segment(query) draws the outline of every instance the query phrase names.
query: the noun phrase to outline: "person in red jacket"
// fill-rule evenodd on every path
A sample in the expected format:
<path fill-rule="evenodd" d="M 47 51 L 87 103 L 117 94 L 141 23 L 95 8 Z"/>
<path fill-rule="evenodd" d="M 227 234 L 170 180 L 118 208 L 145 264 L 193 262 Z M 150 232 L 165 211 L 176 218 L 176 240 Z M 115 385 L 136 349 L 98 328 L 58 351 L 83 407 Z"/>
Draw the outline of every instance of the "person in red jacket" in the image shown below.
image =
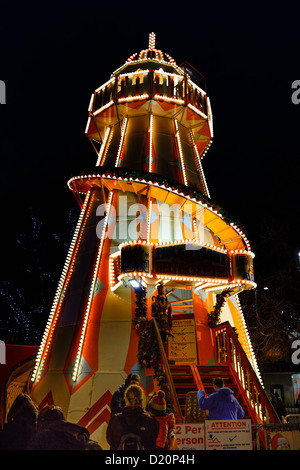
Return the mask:
<path fill-rule="evenodd" d="M 223 379 L 217 378 L 213 380 L 213 384 L 214 392 L 206 398 L 203 390 L 199 390 L 197 394 L 197 398 L 199 406 L 202 410 L 209 410 L 209 420 L 223 420 L 242 419 L 245 413 L 241 406 L 235 397 L 233 392 L 229 387 L 224 387 L 224 383 Z"/>
<path fill-rule="evenodd" d="M 173 413 L 167 413 L 166 409 L 166 405 L 165 394 L 163 390 L 159 390 L 153 397 L 149 402 L 147 406 L 147 410 L 152 417 L 159 423 L 159 432 L 156 441 L 156 449 L 163 449 L 168 448 L 168 437 L 170 433 L 174 433 L 175 429 L 175 417 Z"/>

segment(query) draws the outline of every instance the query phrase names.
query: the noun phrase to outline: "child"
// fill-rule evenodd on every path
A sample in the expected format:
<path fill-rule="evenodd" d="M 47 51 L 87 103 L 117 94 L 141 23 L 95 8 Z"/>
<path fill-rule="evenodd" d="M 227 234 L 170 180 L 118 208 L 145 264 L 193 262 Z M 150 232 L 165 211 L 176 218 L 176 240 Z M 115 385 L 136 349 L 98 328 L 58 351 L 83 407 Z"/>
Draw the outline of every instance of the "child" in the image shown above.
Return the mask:
<path fill-rule="evenodd" d="M 169 431 L 174 433 L 175 429 L 175 418 L 173 413 L 167 414 L 166 408 L 165 393 L 161 390 L 159 390 L 148 403 L 147 408 L 148 412 L 158 421 L 159 425 L 159 432 L 156 441 L 156 449 L 163 449 L 168 448 L 168 439 Z"/>

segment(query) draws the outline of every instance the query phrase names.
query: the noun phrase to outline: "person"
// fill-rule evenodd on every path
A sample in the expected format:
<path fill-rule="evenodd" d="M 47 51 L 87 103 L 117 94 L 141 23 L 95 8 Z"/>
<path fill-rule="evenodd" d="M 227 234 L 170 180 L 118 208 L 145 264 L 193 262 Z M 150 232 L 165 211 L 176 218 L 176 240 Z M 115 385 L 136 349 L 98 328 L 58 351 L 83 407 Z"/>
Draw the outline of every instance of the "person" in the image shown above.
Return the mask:
<path fill-rule="evenodd" d="M 125 402 L 124 395 L 125 391 L 129 385 L 134 384 L 139 385 L 140 381 L 140 377 L 138 374 L 134 373 L 130 373 L 126 378 L 124 384 L 120 385 L 120 387 L 113 393 L 110 406 L 111 408 L 111 416 L 115 414 L 120 413 L 125 406 Z"/>
<path fill-rule="evenodd" d="M 197 398 L 199 406 L 202 410 L 209 410 L 209 420 L 223 420 L 242 419 L 245 414 L 243 409 L 237 400 L 234 396 L 234 392 L 228 387 L 224 387 L 224 383 L 223 379 L 219 378 L 215 378 L 213 381 L 214 392 L 206 398 L 203 390 L 199 390 L 197 394 Z"/>
<path fill-rule="evenodd" d="M 159 390 L 156 395 L 154 395 L 147 405 L 147 409 L 150 415 L 156 419 L 159 424 L 159 430 L 158 435 L 156 441 L 156 449 L 169 449 L 168 438 L 169 434 L 174 436 L 175 426 L 175 417 L 173 413 L 167 413 L 166 406 L 165 394 L 163 390 Z"/>
<path fill-rule="evenodd" d="M 143 390 L 139 385 L 133 384 L 125 390 L 125 406 L 121 412 L 112 416 L 109 422 L 106 435 L 107 441 L 110 446 L 110 450 L 154 450 L 155 444 L 159 429 L 158 423 L 154 418 L 149 416 L 145 411 L 143 405 Z"/>
<path fill-rule="evenodd" d="M 156 320 L 159 331 L 160 331 L 161 339 L 165 349 L 167 344 L 168 338 L 170 336 L 172 337 L 173 335 L 171 331 L 172 329 L 172 309 L 171 305 L 168 301 L 164 286 L 161 282 L 157 287 L 158 294 L 155 298 L 155 296 L 151 297 L 153 302 L 151 307 L 152 317 Z"/>
<path fill-rule="evenodd" d="M 38 416 L 36 437 L 30 449 L 31 450 L 101 450 L 101 448 L 96 442 L 91 440 L 87 429 L 83 427 L 65 420 L 63 413 L 60 407 L 52 405 L 46 405 L 40 412 Z"/>
<path fill-rule="evenodd" d="M 277 392 L 274 394 L 275 398 L 274 407 L 277 413 L 277 414 L 280 421 L 281 423 L 283 420 L 282 418 L 286 416 L 288 414 L 285 407 L 284 403 L 282 399 Z"/>
<path fill-rule="evenodd" d="M 0 435 L 0 450 L 26 450 L 30 447 L 31 443 L 35 438 L 37 418 L 38 414 L 38 408 L 37 406 L 28 394 L 22 393 L 17 396 L 8 413 L 7 420 Z"/>

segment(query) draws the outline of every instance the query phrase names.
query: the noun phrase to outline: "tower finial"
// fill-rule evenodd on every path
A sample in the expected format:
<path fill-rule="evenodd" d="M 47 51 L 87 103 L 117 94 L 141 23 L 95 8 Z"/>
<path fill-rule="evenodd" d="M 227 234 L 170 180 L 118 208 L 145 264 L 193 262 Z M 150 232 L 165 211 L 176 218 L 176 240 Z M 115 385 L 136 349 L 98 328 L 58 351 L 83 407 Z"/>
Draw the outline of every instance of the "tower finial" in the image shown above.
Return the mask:
<path fill-rule="evenodd" d="M 155 32 L 154 34 L 153 32 L 149 34 L 149 50 L 154 50 L 155 48 Z"/>

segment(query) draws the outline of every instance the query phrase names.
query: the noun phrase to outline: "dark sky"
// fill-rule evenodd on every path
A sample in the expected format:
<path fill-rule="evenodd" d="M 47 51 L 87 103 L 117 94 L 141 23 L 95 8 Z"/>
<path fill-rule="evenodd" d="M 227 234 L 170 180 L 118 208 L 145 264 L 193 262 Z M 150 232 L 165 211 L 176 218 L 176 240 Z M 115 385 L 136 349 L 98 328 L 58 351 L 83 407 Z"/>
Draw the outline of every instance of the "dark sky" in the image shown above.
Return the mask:
<path fill-rule="evenodd" d="M 149 32 L 156 32 L 156 47 L 171 55 L 179 65 L 185 59 L 206 76 L 213 114 L 215 138 L 202 163 L 212 199 L 226 209 L 244 225 L 253 248 L 264 218 L 270 218 L 291 241 L 291 252 L 300 252 L 300 242 L 295 231 L 299 216 L 299 139 L 300 105 L 294 105 L 291 100 L 293 81 L 300 79 L 299 48 L 299 21 L 300 5 L 253 3 L 232 5 L 227 2 L 191 2 L 178 4 L 166 2 L 106 2 L 82 2 L 46 3 L 1 1 L 0 6 L 1 27 L 0 34 L 0 79 L 6 83 L 6 104 L 0 106 L 1 204 L 2 218 L 1 231 L 2 247 L 6 247 L 20 229 L 21 215 L 29 204 L 47 213 L 54 230 L 63 225 L 66 207 L 73 207 L 77 202 L 65 184 L 70 176 L 93 166 L 96 161 L 96 155 L 84 133 L 91 93 L 108 79 L 111 73 L 124 63 L 130 55 L 147 47 Z M 2 264 L 2 278 L 6 275 Z M 57 260 L 63 266 L 64 260 Z"/>

